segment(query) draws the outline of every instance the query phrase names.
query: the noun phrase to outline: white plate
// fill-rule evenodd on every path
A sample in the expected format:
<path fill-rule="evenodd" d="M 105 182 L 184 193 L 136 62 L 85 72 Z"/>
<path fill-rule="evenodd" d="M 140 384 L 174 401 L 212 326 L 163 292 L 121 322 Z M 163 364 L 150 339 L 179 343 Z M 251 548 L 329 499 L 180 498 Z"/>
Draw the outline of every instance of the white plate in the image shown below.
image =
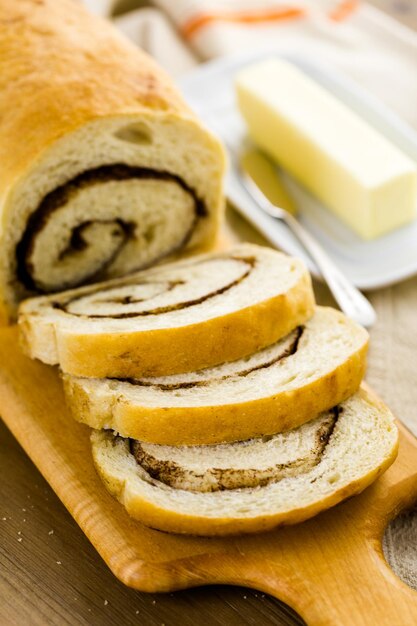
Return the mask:
<path fill-rule="evenodd" d="M 417 273 L 417 221 L 390 234 L 369 242 L 361 239 L 297 183 L 288 178 L 292 193 L 300 210 L 299 219 L 321 243 L 347 277 L 360 288 L 370 290 L 400 281 Z M 226 125 L 228 142 L 236 145 L 245 139 L 245 129 L 235 105 L 233 87 L 233 77 L 241 67 L 271 54 L 265 52 L 255 55 L 217 60 L 206 64 L 185 77 L 182 81 L 183 92 L 190 105 L 204 121 L 216 131 L 218 124 Z M 315 65 L 293 56 L 285 57 L 349 106 L 392 141 L 417 162 L 417 133 L 375 98 L 356 85 L 353 81 L 335 74 L 331 69 Z M 318 274 L 317 268 L 285 225 L 264 214 L 256 205 L 247 193 L 237 182 L 231 166 L 226 181 L 226 193 L 232 203 L 271 243 L 291 254 L 303 257 L 313 274 Z"/>

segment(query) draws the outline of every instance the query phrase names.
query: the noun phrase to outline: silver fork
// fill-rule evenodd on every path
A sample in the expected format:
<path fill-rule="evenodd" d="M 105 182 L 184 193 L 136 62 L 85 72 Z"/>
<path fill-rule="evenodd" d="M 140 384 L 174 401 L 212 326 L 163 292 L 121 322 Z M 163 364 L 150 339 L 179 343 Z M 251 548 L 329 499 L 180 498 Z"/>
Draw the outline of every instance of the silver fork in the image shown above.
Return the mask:
<path fill-rule="evenodd" d="M 346 277 L 339 269 L 318 242 L 291 213 L 280 207 L 276 206 L 269 201 L 255 182 L 241 166 L 238 149 L 234 148 L 229 131 L 219 125 L 218 120 L 210 116 L 209 123 L 225 143 L 229 153 L 230 159 L 231 172 L 254 200 L 259 208 L 272 217 L 283 221 L 297 238 L 315 262 L 341 310 L 347 315 L 365 327 L 370 327 L 376 322 L 376 312 L 368 300 Z"/>

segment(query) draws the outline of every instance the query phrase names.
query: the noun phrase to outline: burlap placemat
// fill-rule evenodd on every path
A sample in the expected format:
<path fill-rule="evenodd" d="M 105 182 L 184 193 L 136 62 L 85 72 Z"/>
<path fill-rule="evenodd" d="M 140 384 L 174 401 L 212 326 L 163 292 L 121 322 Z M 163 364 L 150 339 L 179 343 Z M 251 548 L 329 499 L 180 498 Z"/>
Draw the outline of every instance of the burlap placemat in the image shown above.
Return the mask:
<path fill-rule="evenodd" d="M 417 360 L 417 335 L 416 331 L 417 313 L 417 278 L 412 278 L 397 285 L 380 290 L 370 295 L 370 299 L 375 307 L 378 315 L 378 322 L 371 332 L 371 346 L 367 379 L 375 389 L 387 403 L 399 419 L 417 436 L 417 387 L 416 382 Z M 388 528 L 385 535 L 384 547 L 385 555 L 396 573 L 413 588 L 417 589 L 417 508 L 397 518 Z"/>

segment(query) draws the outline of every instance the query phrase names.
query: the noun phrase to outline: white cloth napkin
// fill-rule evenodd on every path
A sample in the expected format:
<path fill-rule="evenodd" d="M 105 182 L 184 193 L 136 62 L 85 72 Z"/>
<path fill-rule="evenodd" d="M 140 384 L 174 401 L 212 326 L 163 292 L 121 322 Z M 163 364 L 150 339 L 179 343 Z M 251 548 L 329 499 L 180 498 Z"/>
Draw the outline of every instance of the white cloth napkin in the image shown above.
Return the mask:
<path fill-rule="evenodd" d="M 377 96 L 417 129 L 417 35 L 364 2 L 356 0 L 157 0 L 146 2 L 139 0 L 84 0 L 88 7 L 101 15 L 111 17 L 125 11 L 122 17 L 116 17 L 115 22 L 130 38 L 153 55 L 173 75 L 178 76 L 191 69 L 198 59 L 202 60 L 262 47 L 288 53 L 297 53 L 317 62 L 323 62 L 339 69 Z M 139 8 L 151 4 L 160 10 Z"/>
<path fill-rule="evenodd" d="M 151 8 L 142 8 L 127 13 L 115 18 L 114 23 L 125 35 L 155 58 L 172 76 L 177 77 L 193 69 L 198 62 L 194 54 L 181 40 L 178 36 L 175 28 L 166 16 L 159 10 Z"/>

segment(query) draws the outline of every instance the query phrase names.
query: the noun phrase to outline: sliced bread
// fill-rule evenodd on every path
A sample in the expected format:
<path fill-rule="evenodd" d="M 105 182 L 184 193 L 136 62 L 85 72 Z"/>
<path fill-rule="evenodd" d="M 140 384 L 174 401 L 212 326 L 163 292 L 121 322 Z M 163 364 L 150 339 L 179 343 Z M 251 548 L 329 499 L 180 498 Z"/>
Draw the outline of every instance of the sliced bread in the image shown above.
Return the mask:
<path fill-rule="evenodd" d="M 159 444 L 178 445 L 206 444 L 243 439 L 280 432 L 297 426 L 346 399 L 358 389 L 365 372 L 368 335 L 365 330 L 339 312 L 331 308 L 317 307 L 315 314 L 310 320 L 273 345 L 246 358 L 212 368 L 175 376 L 152 378 L 96 379 L 64 375 L 64 383 L 69 405 L 75 418 L 97 429 L 112 429 L 123 436 Z"/>
<path fill-rule="evenodd" d="M 151 527 L 170 532 L 203 535 L 219 535 L 265 531 L 279 525 L 300 522 L 361 491 L 386 470 L 396 457 L 399 435 L 389 409 L 369 391 L 361 389 L 358 393 L 328 412 L 294 430 L 261 439 L 213 446 L 181 447 L 156 446 L 121 438 L 109 431 L 94 431 L 91 438 L 95 465 L 108 490 L 122 502 L 130 515 Z"/>
<path fill-rule="evenodd" d="M 314 297 L 308 272 L 302 262 L 267 248 L 245 244 L 223 253 L 202 255 L 186 260 L 139 272 L 128 277 L 48 296 L 31 299 L 23 302 L 19 310 L 19 321 L 23 346 L 29 355 L 50 364 L 59 364 L 63 371 L 75 375 L 97 377 L 119 377 L 162 376 L 196 370 L 246 356 L 273 343 L 310 318 L 314 310 Z"/>

